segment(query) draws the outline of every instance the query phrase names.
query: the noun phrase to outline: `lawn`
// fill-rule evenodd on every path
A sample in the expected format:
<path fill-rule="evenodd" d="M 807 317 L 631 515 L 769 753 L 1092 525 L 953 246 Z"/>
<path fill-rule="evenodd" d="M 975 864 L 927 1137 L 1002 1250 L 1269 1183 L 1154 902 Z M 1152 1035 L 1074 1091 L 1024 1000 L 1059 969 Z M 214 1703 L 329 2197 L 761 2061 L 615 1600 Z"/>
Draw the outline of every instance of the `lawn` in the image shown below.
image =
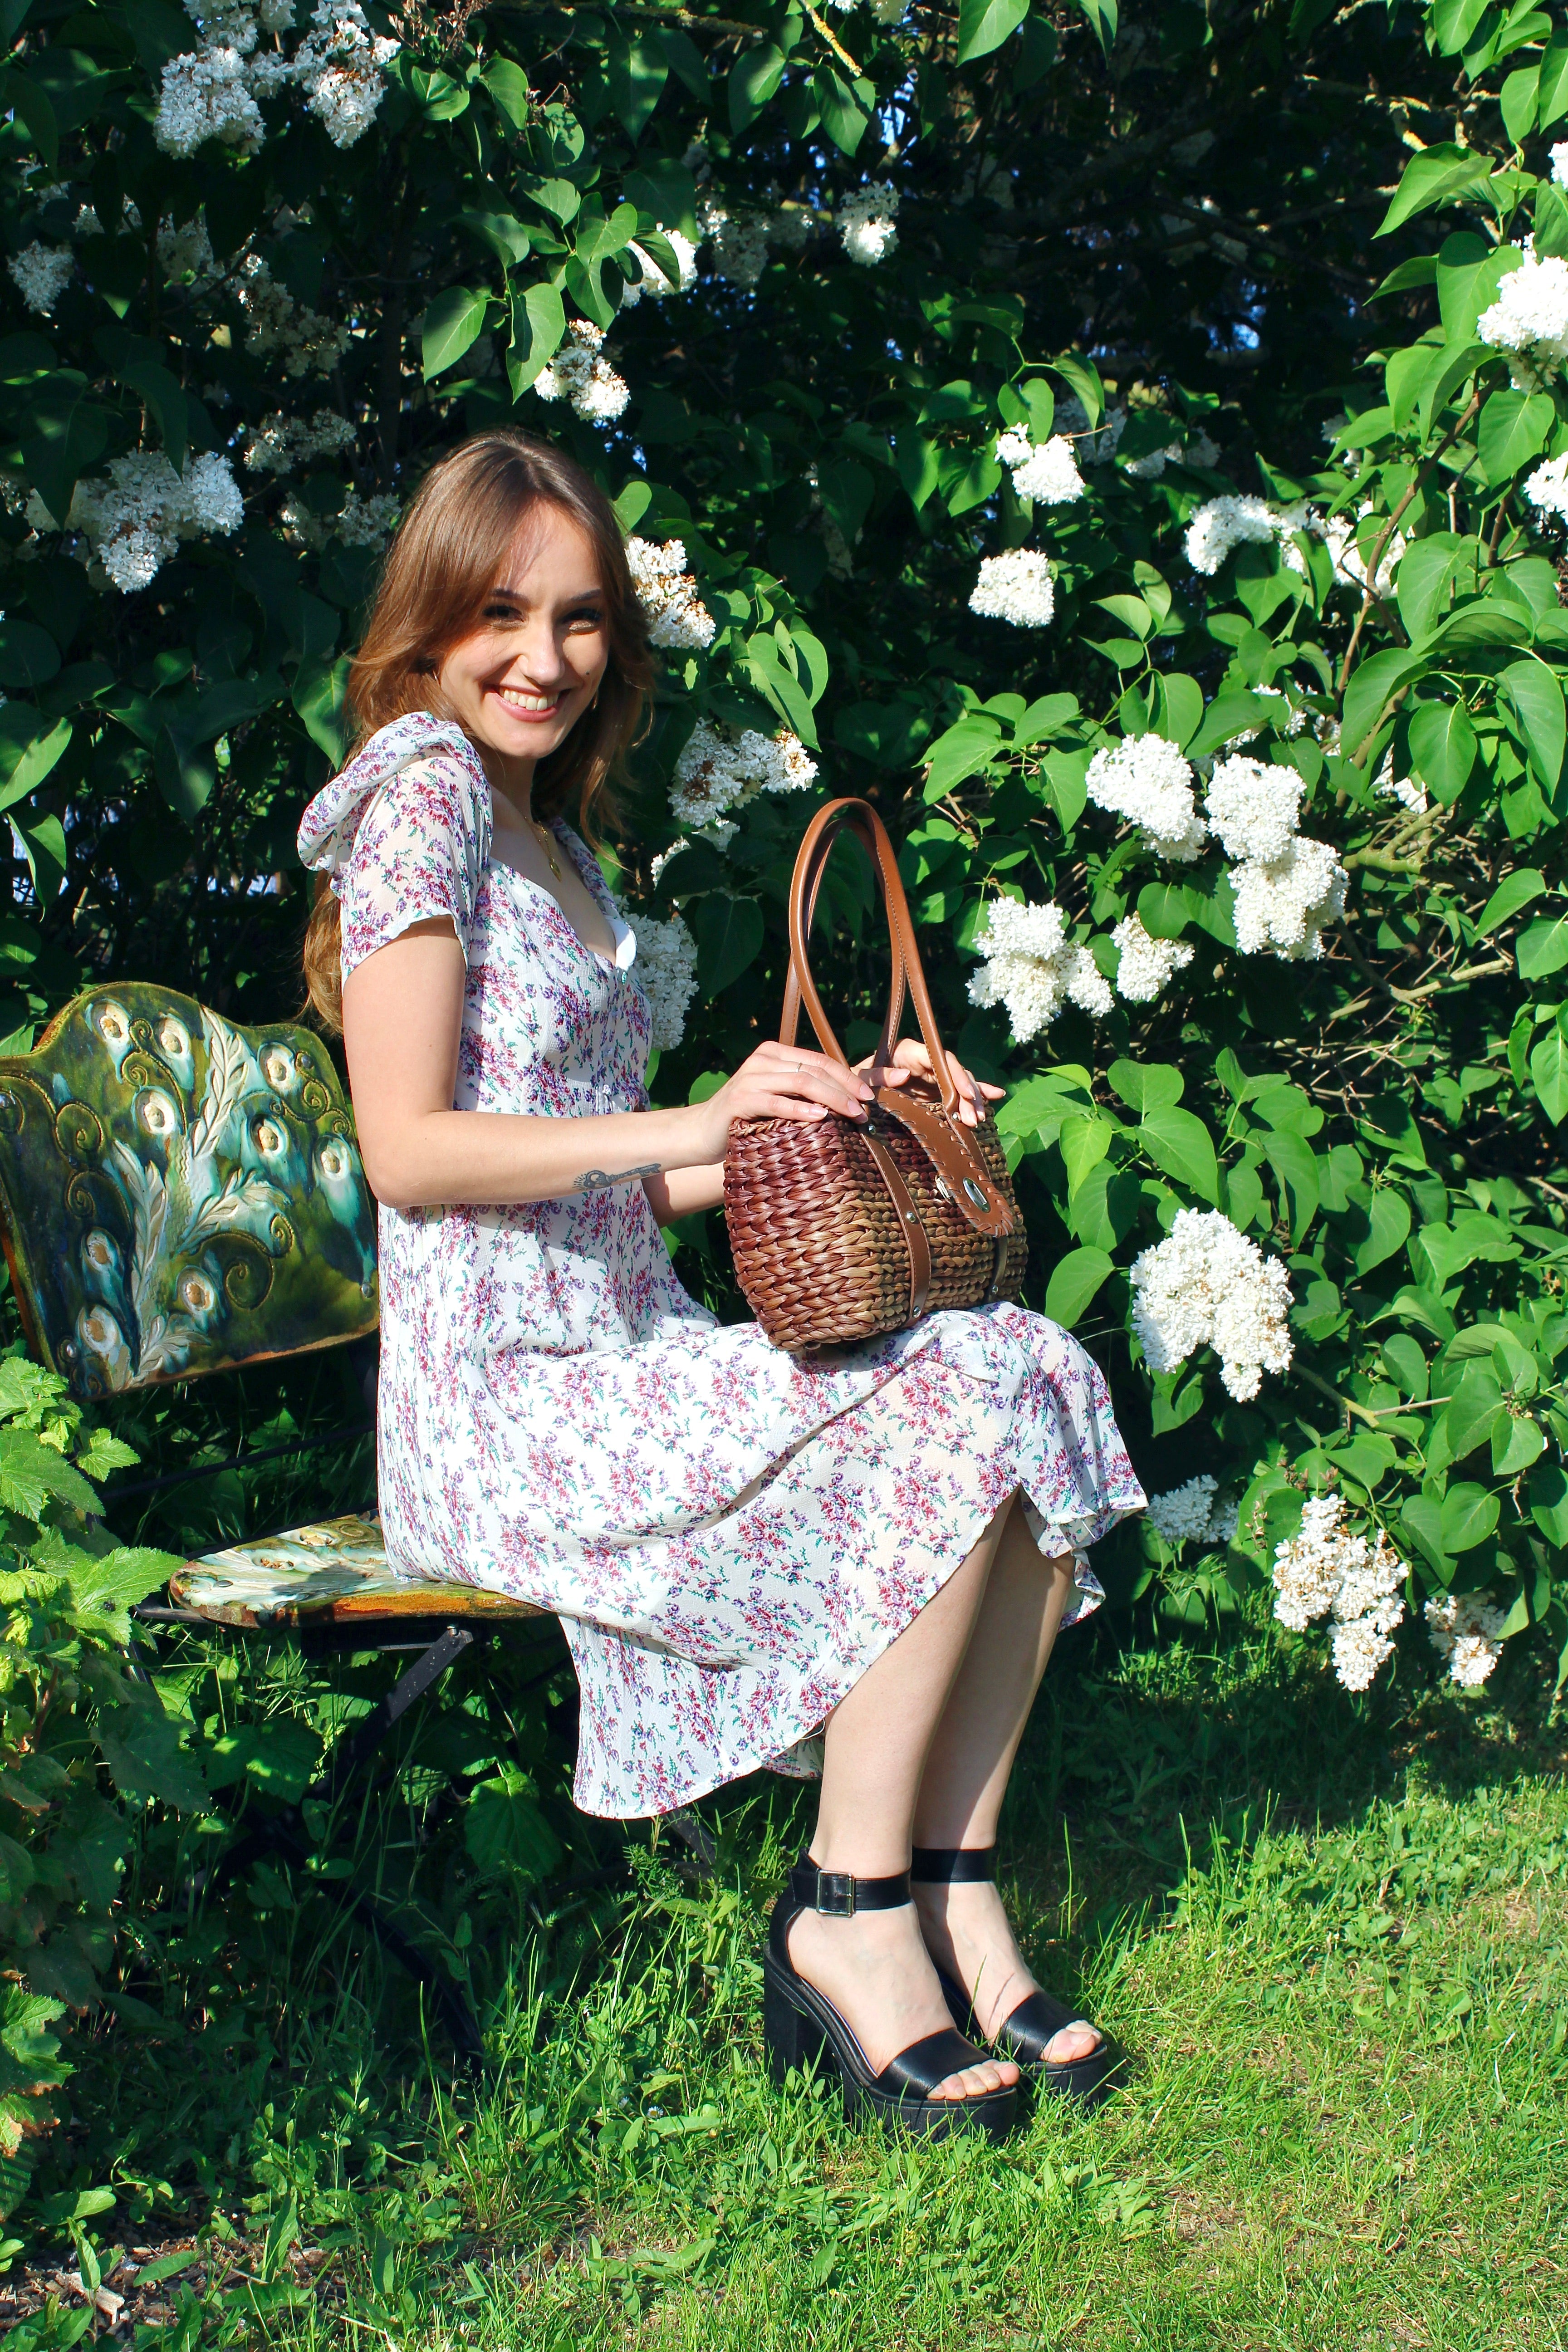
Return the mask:
<path fill-rule="evenodd" d="M 1044 2105 L 1008 2147 L 913 2147 L 846 2131 L 832 2088 L 811 2079 L 773 2094 L 759 2060 L 758 1924 L 809 1801 L 784 1783 L 749 1782 L 705 1810 L 720 1845 L 710 1877 L 669 1839 L 634 1845 L 631 1889 L 586 1887 L 531 1914 L 490 2022 L 495 2063 L 479 2091 L 450 2082 L 443 2046 L 387 2042 L 372 1962 L 341 1975 L 334 2006 L 286 2011 L 224 2055 L 109 2032 L 74 2088 L 82 2146 L 107 2152 L 121 2202 L 88 2228 L 123 2342 L 383 2345 L 391 2352 L 576 2352 L 614 2345 L 721 2352 L 1072 2347 L 1086 2352 L 1301 2352 L 1363 2347 L 1538 2352 L 1568 2343 L 1568 1806 L 1564 1740 L 1525 1661 L 1486 1705 L 1435 1694 L 1357 1702 L 1260 1633 L 1214 1657 L 1183 1648 L 1118 1654 L 1103 1633 L 1068 1641 L 1037 1714 L 1006 1832 L 1019 1910 L 1046 1979 L 1115 2024 L 1137 2060 L 1130 2087 L 1093 2120 Z M 11 2282 L 25 2345 L 67 2337 L 78 2294 L 37 2312 L 38 2298 L 79 2257 L 34 2248 Z"/>

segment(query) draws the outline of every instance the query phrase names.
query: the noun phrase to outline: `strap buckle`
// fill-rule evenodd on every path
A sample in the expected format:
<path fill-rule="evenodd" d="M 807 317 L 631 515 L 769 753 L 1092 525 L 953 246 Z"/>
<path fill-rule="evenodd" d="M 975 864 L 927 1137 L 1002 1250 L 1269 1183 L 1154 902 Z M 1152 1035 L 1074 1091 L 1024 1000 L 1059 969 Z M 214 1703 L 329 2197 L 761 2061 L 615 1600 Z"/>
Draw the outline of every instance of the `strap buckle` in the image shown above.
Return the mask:
<path fill-rule="evenodd" d="M 851 1919 L 856 1914 L 856 1880 L 852 1874 L 818 1872 L 814 1907 L 820 1916 Z"/>

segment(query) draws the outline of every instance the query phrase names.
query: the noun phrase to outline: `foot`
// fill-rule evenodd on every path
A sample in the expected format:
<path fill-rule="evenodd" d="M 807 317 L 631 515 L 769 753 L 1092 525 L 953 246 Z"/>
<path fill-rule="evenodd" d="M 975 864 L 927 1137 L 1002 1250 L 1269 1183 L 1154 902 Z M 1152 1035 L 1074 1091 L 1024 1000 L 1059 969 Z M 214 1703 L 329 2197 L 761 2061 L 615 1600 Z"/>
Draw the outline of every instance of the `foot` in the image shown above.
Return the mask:
<path fill-rule="evenodd" d="M 925 1944 L 933 1960 L 962 1986 L 972 2001 L 980 2030 L 989 2042 L 1026 1995 L 1040 1989 L 1019 1951 L 997 1887 L 991 1881 L 951 1884 L 917 1884 L 912 1891 Z M 1063 2064 L 1091 2055 L 1104 2039 L 1090 2024 L 1072 2024 L 1061 2030 L 1047 2047 L 1047 2063 Z"/>
<path fill-rule="evenodd" d="M 952 2022 L 911 1906 L 891 1911 L 859 1913 L 847 1920 L 803 1910 L 790 1925 L 786 1944 L 791 1963 L 812 1987 L 832 2002 L 851 2027 L 872 2069 L 879 2073 L 896 2055 L 933 2032 L 951 2029 Z M 929 2095 L 934 2101 L 962 2101 L 1013 2087 L 1020 2073 L 1015 2061 L 989 2057 L 942 2080 Z"/>

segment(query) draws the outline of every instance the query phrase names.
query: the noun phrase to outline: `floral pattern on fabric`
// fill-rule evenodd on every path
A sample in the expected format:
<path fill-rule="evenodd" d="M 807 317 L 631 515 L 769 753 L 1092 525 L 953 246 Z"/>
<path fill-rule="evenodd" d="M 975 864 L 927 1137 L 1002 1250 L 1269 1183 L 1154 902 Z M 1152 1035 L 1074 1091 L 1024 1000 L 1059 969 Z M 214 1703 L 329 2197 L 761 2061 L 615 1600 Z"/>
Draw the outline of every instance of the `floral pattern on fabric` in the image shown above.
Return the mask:
<path fill-rule="evenodd" d="M 389 1555 L 409 1569 L 519 1593 L 562 1615 L 583 1689 L 575 1799 L 584 1811 L 624 1819 L 672 1810 L 766 1762 L 803 1769 L 802 1742 L 956 1569 L 1002 1502 L 1021 1487 L 1032 1532 L 1049 1552 L 1079 1552 L 1144 1499 L 1121 1442 L 1100 1371 L 1077 1341 L 1045 1318 L 1012 1306 L 933 1316 L 910 1330 L 805 1365 L 772 1347 L 755 1325 L 720 1327 L 678 1284 L 647 1194 L 635 1181 L 590 1194 L 531 1204 L 380 1211 L 382 1352 L 378 1442 L 380 1507 Z M 330 874 L 342 901 L 344 974 L 413 923 L 445 914 L 454 921 L 468 962 L 456 1108 L 564 1117 L 643 1109 L 650 1015 L 631 961 L 590 952 L 550 893 L 489 856 L 489 793 L 475 752 L 455 730 L 418 713 L 381 731 L 306 812 L 300 855 Z M 621 940 L 626 934 L 589 851 L 559 822 L 553 831 Z M 1069 1623 L 1102 1597 L 1081 1559 Z"/>

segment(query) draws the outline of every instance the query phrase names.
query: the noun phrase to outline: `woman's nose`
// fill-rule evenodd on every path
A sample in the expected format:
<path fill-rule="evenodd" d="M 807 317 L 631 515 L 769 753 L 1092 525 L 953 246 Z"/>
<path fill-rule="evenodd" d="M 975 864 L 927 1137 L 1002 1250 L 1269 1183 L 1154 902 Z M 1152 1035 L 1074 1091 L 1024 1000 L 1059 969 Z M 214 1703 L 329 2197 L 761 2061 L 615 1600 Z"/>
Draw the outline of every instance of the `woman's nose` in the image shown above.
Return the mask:
<path fill-rule="evenodd" d="M 549 686 L 558 684 L 570 674 L 562 646 L 549 620 L 543 617 L 528 626 L 514 650 L 510 682 Z"/>

